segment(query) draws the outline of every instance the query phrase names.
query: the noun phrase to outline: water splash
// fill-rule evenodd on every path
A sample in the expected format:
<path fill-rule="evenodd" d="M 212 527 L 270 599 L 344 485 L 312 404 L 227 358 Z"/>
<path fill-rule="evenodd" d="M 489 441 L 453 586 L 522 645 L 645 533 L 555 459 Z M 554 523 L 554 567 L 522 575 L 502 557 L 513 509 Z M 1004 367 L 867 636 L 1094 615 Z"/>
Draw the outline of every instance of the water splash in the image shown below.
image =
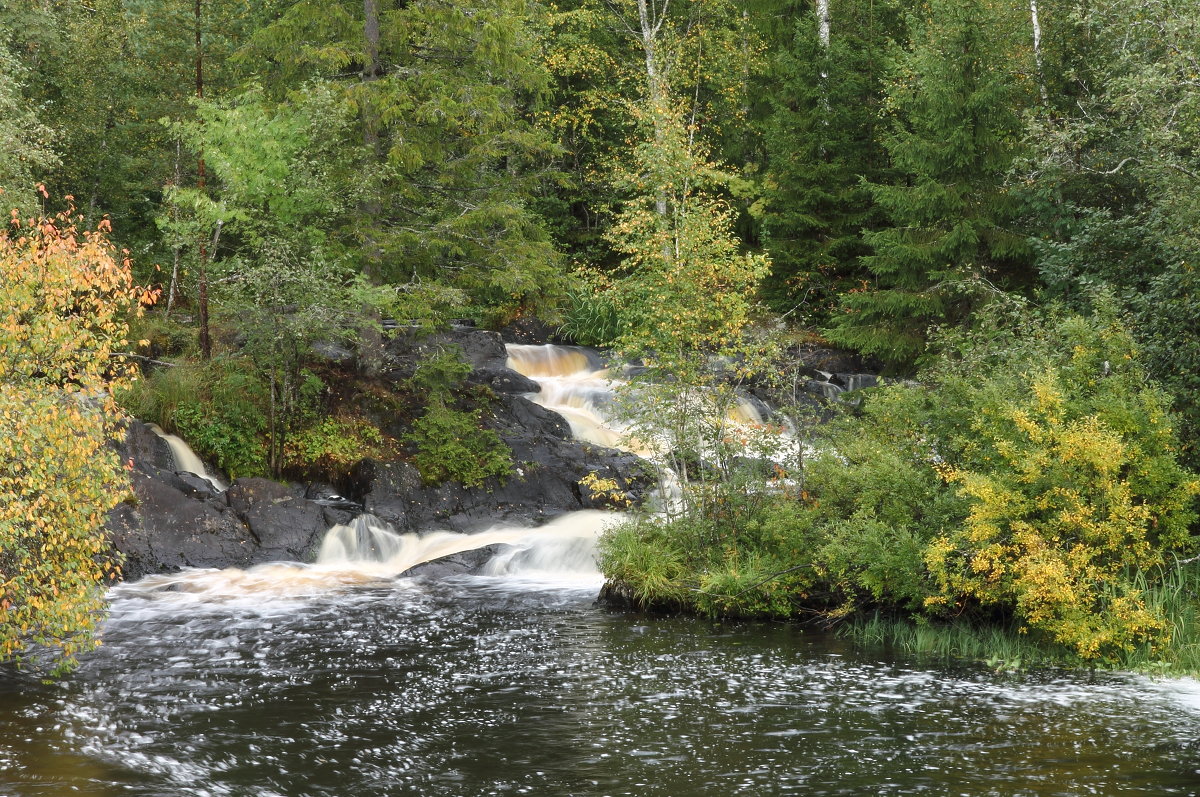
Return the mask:
<path fill-rule="evenodd" d="M 585 442 L 629 451 L 660 463 L 674 446 L 667 436 L 642 438 L 611 412 L 618 391 L 625 382 L 613 378 L 598 355 L 582 348 L 554 345 L 508 344 L 508 366 L 539 383 L 540 392 L 527 395 L 528 399 L 561 415 L 570 427 L 574 437 Z M 701 414 L 712 413 L 724 422 L 714 426 L 714 436 L 730 441 L 742 439 L 749 455 L 782 463 L 794 457 L 800 444 L 790 421 L 784 418 L 765 419 L 771 414 L 765 405 L 743 395 L 727 395 L 703 391 L 692 395 Z M 638 401 L 639 397 L 634 390 L 624 400 Z"/>
<path fill-rule="evenodd" d="M 361 515 L 349 524 L 333 526 L 325 535 L 315 564 L 277 562 L 247 568 L 189 569 L 174 574 L 154 575 L 113 588 L 121 597 L 168 598 L 189 602 L 271 598 L 302 598 L 334 594 L 356 586 L 389 584 L 416 566 L 455 554 L 496 546 L 506 547 L 483 566 L 481 574 L 518 579 L 525 584 L 544 580 L 548 587 L 568 582 L 592 588 L 603 582 L 594 557 L 596 543 L 605 526 L 622 518 L 618 513 L 588 510 L 566 514 L 540 527 L 495 526 L 473 534 L 440 531 L 401 533 L 372 515 Z"/>
<path fill-rule="evenodd" d="M 636 446 L 629 442 L 624 428 L 604 411 L 612 401 L 614 389 L 619 383 L 610 379 L 608 370 L 597 356 L 579 348 L 554 345 L 509 344 L 507 366 L 538 382 L 541 389 L 539 393 L 528 395 L 530 400 L 561 415 L 566 420 L 575 439 L 601 446 L 636 450 Z"/>

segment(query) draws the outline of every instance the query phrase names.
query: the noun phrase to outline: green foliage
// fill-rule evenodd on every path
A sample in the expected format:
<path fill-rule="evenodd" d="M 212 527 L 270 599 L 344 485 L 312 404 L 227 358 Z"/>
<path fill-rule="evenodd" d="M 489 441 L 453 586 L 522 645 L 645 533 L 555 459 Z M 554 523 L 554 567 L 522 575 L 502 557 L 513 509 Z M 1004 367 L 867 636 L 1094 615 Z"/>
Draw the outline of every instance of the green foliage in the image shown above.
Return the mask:
<path fill-rule="evenodd" d="M 25 100 L 22 89 L 26 76 L 25 71 L 15 57 L 11 55 L 4 41 L 0 39 L 0 206 L 6 210 L 18 206 L 26 212 L 33 210 L 35 201 L 34 188 L 39 179 L 45 179 L 44 172 L 56 164 L 57 159 L 52 149 L 53 132 L 38 117 Z"/>
<path fill-rule="evenodd" d="M 179 408 L 193 403 L 202 395 L 207 379 L 206 369 L 192 365 L 152 370 L 116 394 L 116 400 L 124 411 L 132 417 L 156 424 L 165 430 L 174 429 L 174 416 Z"/>
<path fill-rule="evenodd" d="M 494 431 L 481 426 L 479 410 L 463 411 L 435 404 L 413 423 L 412 429 L 405 439 L 417 448 L 413 460 L 426 483 L 435 484 L 448 480 L 455 480 L 468 487 L 480 486 L 489 478 L 505 479 L 512 469 L 511 452 Z"/>
<path fill-rule="evenodd" d="M 770 53 L 771 69 L 760 78 L 768 109 L 761 123 L 767 159 L 760 197 L 749 210 L 761 222 L 763 243 L 772 260 L 771 274 L 763 283 L 764 300 L 777 312 L 787 313 L 808 326 L 827 326 L 844 293 L 860 288 L 869 274 L 858 259 L 869 252 L 862 238 L 863 229 L 877 227 L 879 213 L 863 181 L 883 183 L 888 165 L 879 130 L 886 49 L 899 24 L 893 5 L 850 1 L 831 3 L 831 26 L 838 31 L 826 46 L 820 41 L 811 4 L 794 4 L 785 18 L 792 22 Z"/>
<path fill-rule="evenodd" d="M 505 479 L 512 469 L 511 451 L 493 430 L 484 428 L 481 423 L 482 409 L 463 410 L 453 406 L 452 400 L 471 367 L 460 358 L 457 347 L 445 347 L 431 352 L 416 369 L 409 383 L 413 390 L 424 397 L 427 406 L 424 414 L 415 421 L 403 439 L 415 448 L 413 460 L 426 484 L 436 484 L 448 480 L 456 480 L 469 487 L 480 486 L 489 478 Z"/>
<path fill-rule="evenodd" d="M 265 476 L 269 474 L 266 464 L 266 448 L 262 434 L 265 423 L 259 411 L 248 414 L 227 412 L 214 403 L 192 403 L 178 408 L 173 415 L 174 427 L 199 456 L 215 463 L 233 479 L 252 476 Z"/>
<path fill-rule="evenodd" d="M 883 140 L 900 178 L 896 183 L 871 183 L 870 190 L 889 223 L 864 235 L 873 252 L 862 260 L 875 278 L 869 289 L 846 294 L 842 300 L 844 310 L 829 331 L 830 340 L 901 365 L 911 363 L 923 350 L 930 325 L 961 320 L 979 300 L 980 289 L 995 283 L 1021 282 L 1028 249 L 1026 238 L 1007 229 L 1019 206 L 1005 179 L 1018 148 L 1021 133 L 1019 67 L 1010 47 L 1017 29 L 1012 14 L 982 0 L 935 0 L 924 15 L 909 22 L 914 35 L 911 48 L 897 55 L 886 105 L 892 128 Z"/>
<path fill-rule="evenodd" d="M 617 340 L 622 336 L 621 321 L 617 309 L 604 293 L 596 292 L 584 288 L 567 291 L 568 304 L 563 322 L 559 328 L 559 333 L 578 344 L 586 346 L 602 346 L 611 341 Z"/>
<path fill-rule="evenodd" d="M 425 395 L 430 404 L 445 404 L 453 390 L 459 387 L 471 370 L 471 366 L 460 357 L 460 350 L 456 347 L 440 347 L 428 355 L 416 368 L 410 382 L 413 388 Z"/>
<path fill-rule="evenodd" d="M 706 190 L 726 179 L 706 158 L 706 152 L 689 132 L 679 111 L 668 107 L 666 97 L 654 96 L 644 109 L 645 138 L 634 149 L 634 168 L 618 176 L 629 197 L 606 237 L 623 261 L 612 274 L 592 273 L 592 289 L 613 309 L 621 335 L 610 343 L 631 356 L 649 356 L 664 363 L 676 361 L 692 350 L 721 350 L 735 347 L 750 319 L 756 287 L 769 265 L 763 255 L 743 253 L 733 229 L 733 213 L 727 203 Z"/>
<path fill-rule="evenodd" d="M 385 441 L 380 431 L 363 419 L 327 417 L 291 435 L 285 447 L 285 465 L 289 470 L 316 473 L 328 481 L 346 475 L 356 463 L 368 456 L 381 456 Z"/>
<path fill-rule="evenodd" d="M 377 6 L 377 43 L 367 42 L 363 2 L 300 0 L 288 4 L 271 23 L 259 28 L 240 57 L 247 65 L 270 59 L 274 70 L 268 89 L 274 101 L 303 107 L 307 95 L 314 91 L 331 96 L 333 123 L 322 132 L 329 196 L 344 199 L 343 209 L 323 224 L 354 250 L 356 263 L 376 282 L 417 285 L 429 279 L 464 292 L 474 310 L 497 322 L 553 304 L 561 288 L 559 258 L 530 203 L 554 148 L 545 133 L 530 123 L 529 116 L 548 86 L 530 15 L 532 8 L 521 0 L 446 2 L 431 0 Z"/>
<path fill-rule="evenodd" d="M 1171 395 L 1179 420 L 1179 433 L 1183 447 L 1182 457 L 1194 469 L 1200 469 L 1200 326 L 1195 322 L 1200 316 L 1200 277 L 1193 263 L 1185 262 L 1167 267 L 1150 281 L 1149 289 L 1135 304 L 1140 323 L 1138 329 L 1144 359 L 1151 374 Z"/>
<path fill-rule="evenodd" d="M 680 537 L 672 533 L 672 527 L 653 522 L 647 518 L 637 518 L 606 531 L 599 545 L 599 565 L 608 578 L 627 587 L 636 601 L 643 606 L 686 603 L 687 593 L 684 580 L 689 573 L 685 563 L 688 553 Z"/>
<path fill-rule="evenodd" d="M 827 428 L 804 467 L 802 487 L 791 482 L 702 503 L 656 527 L 649 520 L 624 528 L 619 546 L 606 543 L 606 566 L 653 597 L 653 587 L 706 613 L 788 615 L 816 611 L 833 620 L 877 608 L 908 615 L 1011 619 L 1048 649 L 1080 662 L 1120 663 L 1140 649 L 1160 655 L 1170 642 L 1182 608 L 1163 608 L 1173 553 L 1190 554 L 1200 480 L 1178 463 L 1179 447 L 1164 394 L 1148 383 L 1129 334 L 1104 300 L 1092 316 L 1037 320 L 1022 303 L 1000 306 L 976 330 L 943 335 L 941 360 L 923 374 L 925 385 L 897 384 L 869 391 L 861 415 L 843 418 Z M 635 576 L 636 567 L 661 546 L 678 567 L 670 584 Z"/>

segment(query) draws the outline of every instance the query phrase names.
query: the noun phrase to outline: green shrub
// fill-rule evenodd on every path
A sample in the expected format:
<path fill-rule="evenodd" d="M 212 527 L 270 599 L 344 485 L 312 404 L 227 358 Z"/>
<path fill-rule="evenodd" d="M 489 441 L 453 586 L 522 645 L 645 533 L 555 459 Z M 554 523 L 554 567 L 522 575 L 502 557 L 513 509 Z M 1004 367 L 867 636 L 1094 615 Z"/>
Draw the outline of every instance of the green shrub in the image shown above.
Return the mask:
<path fill-rule="evenodd" d="M 214 462 L 232 479 L 251 476 L 267 476 L 269 471 L 266 462 L 266 446 L 262 435 L 266 421 L 258 414 L 233 414 L 213 403 L 193 403 L 179 407 L 174 414 L 174 427 L 202 459 Z"/>
<path fill-rule="evenodd" d="M 832 620 L 878 611 L 930 622 L 947 618 L 1016 628 L 1059 659 L 1111 666 L 1152 657 L 1169 658 L 1185 668 L 1200 660 L 1200 646 L 1186 630 L 1197 614 L 1196 595 L 1177 586 L 1185 581 L 1168 563 L 1191 554 L 1200 479 L 1181 465 L 1167 397 L 1147 379 L 1130 336 L 1109 304 L 1100 300 L 1092 317 L 1038 317 L 1018 303 L 999 306 L 973 330 L 942 334 L 940 359 L 922 375 L 923 384 L 894 384 L 866 391 L 861 412 L 823 427 L 798 484 L 759 479 L 759 490 L 702 484 L 715 498 L 692 502 L 669 522 L 636 521 L 612 532 L 603 543 L 605 573 L 632 586 L 646 601 L 674 597 L 702 613 L 735 615 L 816 615 Z"/>
<path fill-rule="evenodd" d="M 116 397 L 121 407 L 132 416 L 141 420 L 156 424 L 166 430 L 172 429 L 176 412 L 180 407 L 194 403 L 201 394 L 207 381 L 207 372 L 202 366 L 188 364 L 169 368 L 161 367 L 136 380 L 126 389 L 120 391 Z"/>
<path fill-rule="evenodd" d="M 479 410 L 465 412 L 435 403 L 416 421 L 406 439 L 416 447 L 414 462 L 426 483 L 435 484 L 448 480 L 456 480 L 469 487 L 478 486 L 491 477 L 503 479 L 510 473 L 512 465 L 511 452 L 495 431 L 481 427 Z"/>
<path fill-rule="evenodd" d="M 300 471 L 332 481 L 348 473 L 353 466 L 365 457 L 383 455 L 384 438 L 378 429 L 363 419 L 326 417 L 315 424 L 291 435 L 285 446 L 285 466 L 292 470 Z"/>

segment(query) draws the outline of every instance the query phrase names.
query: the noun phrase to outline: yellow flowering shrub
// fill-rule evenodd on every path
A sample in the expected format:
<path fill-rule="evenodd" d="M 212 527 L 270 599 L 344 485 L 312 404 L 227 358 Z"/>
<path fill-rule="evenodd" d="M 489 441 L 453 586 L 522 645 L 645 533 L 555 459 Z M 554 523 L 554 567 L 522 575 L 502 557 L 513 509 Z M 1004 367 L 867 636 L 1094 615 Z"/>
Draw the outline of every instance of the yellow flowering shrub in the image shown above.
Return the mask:
<path fill-rule="evenodd" d="M 969 501 L 969 513 L 963 525 L 946 530 L 926 550 L 926 563 L 940 590 L 926 602 L 931 606 L 955 606 L 966 600 L 1011 607 L 1026 628 L 1067 647 L 1086 660 L 1103 659 L 1143 643 L 1158 647 L 1169 641 L 1167 623 L 1146 604 L 1130 575 L 1163 564 L 1165 552 L 1187 548 L 1194 496 L 1200 493 L 1200 482 L 1176 464 L 1165 399 L 1130 369 L 1128 373 L 1072 368 L 1092 353 L 1087 347 L 1077 347 L 1067 368 L 1049 368 L 1033 376 L 1024 395 L 984 393 L 970 430 L 972 441 L 961 464 L 942 469 L 942 476 Z M 1081 386 L 1076 378 L 1082 373 L 1089 377 Z"/>

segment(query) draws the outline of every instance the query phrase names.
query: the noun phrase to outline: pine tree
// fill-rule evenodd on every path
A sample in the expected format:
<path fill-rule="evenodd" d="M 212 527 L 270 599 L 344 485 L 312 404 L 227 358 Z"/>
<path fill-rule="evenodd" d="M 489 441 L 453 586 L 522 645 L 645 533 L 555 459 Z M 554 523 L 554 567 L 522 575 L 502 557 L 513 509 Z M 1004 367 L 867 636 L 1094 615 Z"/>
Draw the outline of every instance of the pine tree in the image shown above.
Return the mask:
<path fill-rule="evenodd" d="M 1014 42 L 1014 31 L 1023 30 L 1011 16 L 985 0 L 933 0 L 925 18 L 909 21 L 914 38 L 910 49 L 897 55 L 887 103 L 892 128 L 883 140 L 900 179 L 894 183 L 871 183 L 868 187 L 889 223 L 864 235 L 873 252 L 861 259 L 872 275 L 872 285 L 843 297 L 842 312 L 829 331 L 830 339 L 898 365 L 910 363 L 922 352 L 929 326 L 960 321 L 980 299 L 980 292 L 1023 278 L 1028 254 L 1027 238 L 1005 227 L 1017 212 L 1017 197 L 1004 180 L 1020 143 L 1022 97 L 1036 87 L 1019 83 L 1016 72 L 1022 51 Z"/>
<path fill-rule="evenodd" d="M 557 255 L 537 215 L 529 207 L 553 147 L 548 138 L 529 121 L 549 83 L 533 31 L 528 6 L 519 0 L 450 2 L 442 0 L 335 0 L 331 2 L 300 0 L 288 3 L 277 20 L 259 31 L 240 59 L 273 64 L 276 78 L 264 86 L 279 101 L 319 84 L 339 94 L 344 114 L 360 123 L 340 144 L 340 161 L 328 165 L 342 196 L 356 210 L 336 222 L 343 236 L 356 245 L 362 269 L 375 281 L 416 285 L 433 280 L 467 291 L 479 311 L 503 318 L 528 310 L 557 294 Z"/>

